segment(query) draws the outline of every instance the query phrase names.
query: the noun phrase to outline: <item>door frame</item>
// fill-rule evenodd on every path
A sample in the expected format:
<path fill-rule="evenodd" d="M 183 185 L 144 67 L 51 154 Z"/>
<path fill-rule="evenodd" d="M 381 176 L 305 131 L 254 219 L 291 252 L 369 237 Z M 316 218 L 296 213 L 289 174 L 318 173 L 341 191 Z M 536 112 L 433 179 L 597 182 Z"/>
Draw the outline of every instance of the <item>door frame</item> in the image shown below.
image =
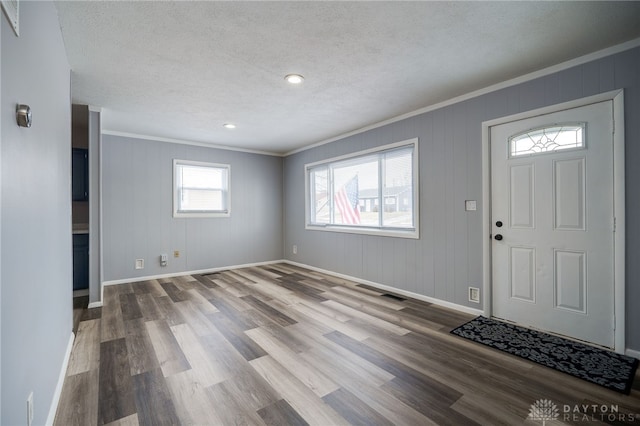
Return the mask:
<path fill-rule="evenodd" d="M 625 350 L 625 240 L 626 233 L 625 220 L 625 160 L 624 111 L 624 94 L 622 89 L 592 96 L 486 121 L 482 123 L 482 175 L 483 196 L 482 200 L 483 288 L 483 315 L 490 318 L 493 312 L 492 301 L 492 254 L 491 223 L 491 127 L 515 121 L 575 108 L 606 101 L 612 101 L 614 122 L 613 149 L 614 197 L 614 260 L 614 351 L 623 354 Z"/>

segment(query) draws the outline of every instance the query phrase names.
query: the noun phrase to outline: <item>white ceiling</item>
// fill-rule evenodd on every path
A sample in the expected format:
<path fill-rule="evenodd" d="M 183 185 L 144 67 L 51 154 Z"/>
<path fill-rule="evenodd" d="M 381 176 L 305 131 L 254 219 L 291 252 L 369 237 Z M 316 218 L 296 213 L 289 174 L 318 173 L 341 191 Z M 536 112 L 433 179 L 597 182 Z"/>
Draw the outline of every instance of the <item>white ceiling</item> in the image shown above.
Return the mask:
<path fill-rule="evenodd" d="M 63 1 L 56 3 L 72 73 L 72 102 L 102 107 L 103 130 L 153 136 L 278 153 L 284 153 L 626 41 L 640 37 L 640 2 L 210 2 L 152 2 Z M 288 73 L 300 73 L 306 77 L 301 86 L 291 86 L 283 80 Z M 230 121 L 238 126 L 230 131 L 221 126 Z"/>

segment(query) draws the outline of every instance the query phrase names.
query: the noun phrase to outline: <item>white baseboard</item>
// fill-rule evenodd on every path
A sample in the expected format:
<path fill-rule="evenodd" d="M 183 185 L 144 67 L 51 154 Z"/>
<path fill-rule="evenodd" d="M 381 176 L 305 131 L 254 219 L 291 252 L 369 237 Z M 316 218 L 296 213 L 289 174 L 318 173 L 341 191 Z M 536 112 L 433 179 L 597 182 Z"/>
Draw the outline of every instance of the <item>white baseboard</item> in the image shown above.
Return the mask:
<path fill-rule="evenodd" d="M 145 281 L 149 280 L 174 277 L 187 275 L 200 274 L 208 274 L 226 270 L 260 266 L 286 262 L 283 260 L 274 260 L 268 261 L 237 265 L 219 267 L 200 270 L 184 271 L 158 275 L 138 277 L 124 279 L 104 281 L 101 286 L 106 286 Z"/>
<path fill-rule="evenodd" d="M 630 349 L 626 349 L 625 352 L 626 355 L 640 360 L 640 351 L 638 351 Z"/>
<path fill-rule="evenodd" d="M 190 271 L 182 271 L 173 273 L 124 279 L 105 281 L 102 284 L 102 288 L 106 286 L 137 282 L 163 278 L 168 278 L 185 275 L 202 274 L 212 273 L 226 270 L 267 265 L 281 263 L 286 263 L 356 282 L 399 294 L 445 307 L 474 315 L 484 315 L 482 310 L 461 305 L 435 298 L 389 286 L 375 282 L 347 275 L 284 259 L 266 261 L 247 264 L 235 265 Z M 101 307 L 103 305 L 102 301 L 89 303 L 89 308 Z"/>
<path fill-rule="evenodd" d="M 136 277 L 125 279 L 103 281 L 101 284 L 101 299 L 98 301 L 89 303 L 88 308 L 97 308 L 103 306 L 103 297 L 104 287 L 108 286 L 145 281 L 150 280 L 197 274 L 207 274 L 226 270 L 260 266 L 284 262 L 284 260 L 280 259 L 276 260 L 245 264 L 219 267 L 200 270 L 182 271 L 166 274 Z"/>
<path fill-rule="evenodd" d="M 285 259 L 281 262 L 320 272 L 325 274 L 334 276 L 374 287 L 416 299 L 424 301 L 455 310 L 478 316 L 483 315 L 483 310 L 472 308 L 435 298 L 389 286 L 375 282 L 343 274 L 288 260 Z"/>
<path fill-rule="evenodd" d="M 71 355 L 75 337 L 75 335 L 72 331 L 68 344 L 61 368 L 51 404 L 46 422 L 46 426 L 53 425 L 59 402 L 67 370 Z"/>

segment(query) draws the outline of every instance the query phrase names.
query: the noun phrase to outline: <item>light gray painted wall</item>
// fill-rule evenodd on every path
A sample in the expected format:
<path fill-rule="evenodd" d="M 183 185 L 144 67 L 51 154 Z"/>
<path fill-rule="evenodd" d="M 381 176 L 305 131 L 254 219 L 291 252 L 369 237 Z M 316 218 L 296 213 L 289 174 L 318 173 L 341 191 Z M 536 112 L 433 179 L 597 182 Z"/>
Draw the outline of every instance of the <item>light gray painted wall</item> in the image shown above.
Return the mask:
<path fill-rule="evenodd" d="M 640 252 L 640 160 L 640 47 L 627 51 L 528 82 L 497 91 L 289 156 L 284 161 L 284 185 L 285 255 L 288 259 L 470 307 L 482 307 L 467 301 L 467 290 L 470 285 L 481 287 L 482 279 L 482 169 L 481 122 L 620 88 L 625 88 L 627 260 L 626 316 L 627 347 L 640 351 L 640 310 L 635 306 L 640 299 L 640 264 L 637 260 Z M 420 210 L 421 238 L 417 240 L 312 231 L 304 230 L 304 164 L 415 137 L 420 139 Z M 478 200 L 478 212 L 465 212 L 464 200 Z M 294 243 L 298 245 L 298 254 L 293 256 L 291 248 Z"/>
<path fill-rule="evenodd" d="M 89 119 L 88 131 L 89 159 L 89 245 L 90 249 L 89 254 L 89 281 L 90 303 L 96 302 L 100 301 L 101 266 L 100 264 L 101 252 L 100 235 L 101 237 L 100 220 L 100 205 L 101 201 L 100 190 L 101 123 L 100 125 L 101 115 L 100 111 L 88 111 Z"/>
<path fill-rule="evenodd" d="M 104 279 L 108 281 L 181 272 L 282 259 L 282 158 L 241 152 L 107 135 L 103 135 L 102 156 L 103 186 L 102 190 Z M 227 218 L 172 218 L 172 179 L 174 159 L 231 164 L 231 216 Z M 163 253 L 169 254 L 169 266 L 160 268 L 159 257 Z M 135 270 L 133 264 L 137 258 L 145 259 L 145 270 Z M 177 259 L 172 256 L 174 249 L 182 253 Z"/>
<path fill-rule="evenodd" d="M 20 38 L 15 36 L 3 16 L 0 20 L 2 68 L 1 119 L 2 124 L 1 143 L 1 266 L 2 299 L 1 316 L 2 425 L 26 425 L 26 400 L 30 391 L 34 392 L 35 424 L 45 424 L 72 331 L 71 148 L 71 131 L 70 73 L 54 4 L 49 2 L 20 2 Z M 29 103 L 33 112 L 33 126 L 29 129 L 19 128 L 14 120 L 16 103 Z"/>
<path fill-rule="evenodd" d="M 0 422 L 2 419 L 2 316 L 0 311 Z M 2 148 L 2 121 L 0 118 L 0 225 L 2 222 Z M 2 305 L 2 251 L 1 249 L 2 245 L 2 241 L 1 224 L 0 226 L 0 309 Z M 0 94 L 2 93 L 2 56 L 0 50 Z M 3 32 L 0 23 L 0 48 L 2 45 L 2 34 Z M 2 111 L 2 104 L 0 104 L 0 114 Z M 0 95 L 0 102 L 2 100 Z"/>

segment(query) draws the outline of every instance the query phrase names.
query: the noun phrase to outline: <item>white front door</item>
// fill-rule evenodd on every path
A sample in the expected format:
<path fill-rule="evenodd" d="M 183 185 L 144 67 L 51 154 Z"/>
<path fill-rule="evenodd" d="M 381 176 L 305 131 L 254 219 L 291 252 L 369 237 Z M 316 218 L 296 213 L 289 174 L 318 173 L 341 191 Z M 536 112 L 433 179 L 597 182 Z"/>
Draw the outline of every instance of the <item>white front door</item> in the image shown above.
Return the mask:
<path fill-rule="evenodd" d="M 498 125 L 490 127 L 491 180 L 492 286 L 492 316 L 527 326 L 560 334 L 610 348 L 614 347 L 614 200 L 612 100 Z"/>

